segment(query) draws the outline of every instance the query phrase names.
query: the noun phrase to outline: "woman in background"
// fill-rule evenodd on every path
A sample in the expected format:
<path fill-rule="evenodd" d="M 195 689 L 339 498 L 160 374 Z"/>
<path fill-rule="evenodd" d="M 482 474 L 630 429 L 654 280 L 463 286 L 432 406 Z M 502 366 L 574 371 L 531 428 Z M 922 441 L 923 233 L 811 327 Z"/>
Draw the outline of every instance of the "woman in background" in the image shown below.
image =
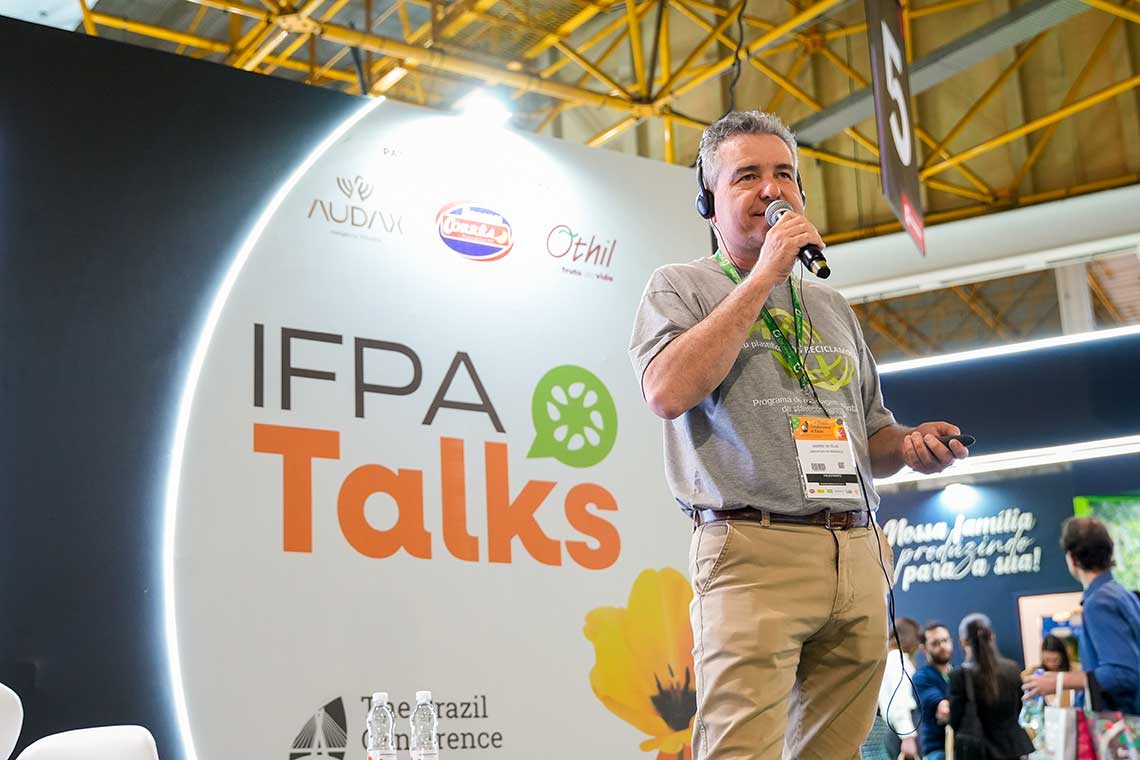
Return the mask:
<path fill-rule="evenodd" d="M 1055 635 L 1049 634 L 1042 642 L 1040 664 L 1033 668 L 1028 668 L 1023 673 L 1023 678 L 1038 671 L 1053 672 L 1059 673 L 1070 672 L 1072 668 L 1068 649 L 1063 639 Z M 1059 703 L 1054 692 L 1043 695 L 1046 704 L 1064 707 L 1083 706 L 1083 692 L 1075 692 L 1071 690 L 1063 690 Z"/>
<path fill-rule="evenodd" d="M 1040 668 L 1048 672 L 1068 672 L 1072 669 L 1067 647 L 1062 639 L 1051 634 L 1046 636 L 1042 644 L 1041 651 Z"/>
<path fill-rule="evenodd" d="M 950 726 L 958 733 L 972 691 L 989 760 L 1019 760 L 1035 750 L 1033 744 L 1018 722 L 1022 701 L 1021 675 L 1018 666 L 1011 660 L 1000 657 L 990 619 L 982 613 L 973 613 L 962 620 L 959 627 L 960 639 L 965 652 L 963 667 L 951 672 L 949 685 L 950 703 Z M 973 689 L 967 688 L 967 677 Z"/>

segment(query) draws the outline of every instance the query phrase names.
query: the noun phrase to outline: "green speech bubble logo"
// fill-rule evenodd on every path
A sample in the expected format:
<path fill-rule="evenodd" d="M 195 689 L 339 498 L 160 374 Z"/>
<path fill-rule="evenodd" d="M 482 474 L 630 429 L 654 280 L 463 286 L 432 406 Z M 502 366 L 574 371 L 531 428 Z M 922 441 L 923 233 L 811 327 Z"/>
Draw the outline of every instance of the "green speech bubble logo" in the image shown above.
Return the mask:
<path fill-rule="evenodd" d="M 532 401 L 532 416 L 535 429 L 535 438 L 527 458 L 554 458 L 568 466 L 581 468 L 590 467 L 603 461 L 612 449 L 617 437 L 617 410 L 611 394 L 599 378 L 588 370 L 574 365 L 562 365 L 547 372 L 539 381 L 534 391 Z"/>

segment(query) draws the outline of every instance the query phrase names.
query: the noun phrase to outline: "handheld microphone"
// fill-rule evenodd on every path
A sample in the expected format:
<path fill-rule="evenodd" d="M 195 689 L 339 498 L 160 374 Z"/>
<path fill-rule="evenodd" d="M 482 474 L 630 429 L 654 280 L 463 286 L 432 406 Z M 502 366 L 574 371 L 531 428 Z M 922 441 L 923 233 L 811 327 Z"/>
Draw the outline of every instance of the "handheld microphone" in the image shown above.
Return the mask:
<path fill-rule="evenodd" d="M 801 248 L 798 254 L 799 259 L 807 269 L 820 278 L 825 279 L 830 276 L 831 271 L 826 260 L 818 246 L 809 243 Z M 773 228 L 783 215 L 794 210 L 789 202 L 782 200 L 776 200 L 769 204 L 764 215 L 769 226 Z"/>

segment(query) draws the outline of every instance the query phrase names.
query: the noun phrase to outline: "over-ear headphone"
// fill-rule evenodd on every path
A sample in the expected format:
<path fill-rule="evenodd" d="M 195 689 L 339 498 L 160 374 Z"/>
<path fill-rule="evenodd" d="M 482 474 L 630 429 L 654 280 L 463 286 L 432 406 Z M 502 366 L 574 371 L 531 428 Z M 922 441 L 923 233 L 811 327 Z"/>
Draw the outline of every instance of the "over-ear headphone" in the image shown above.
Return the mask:
<path fill-rule="evenodd" d="M 712 192 L 705 184 L 703 174 L 703 162 L 698 155 L 696 177 L 698 190 L 695 200 L 696 210 L 701 217 L 707 220 L 712 219 L 715 213 L 715 200 Z M 807 200 L 800 174 L 797 170 L 796 180 L 803 204 L 806 208 Z"/>

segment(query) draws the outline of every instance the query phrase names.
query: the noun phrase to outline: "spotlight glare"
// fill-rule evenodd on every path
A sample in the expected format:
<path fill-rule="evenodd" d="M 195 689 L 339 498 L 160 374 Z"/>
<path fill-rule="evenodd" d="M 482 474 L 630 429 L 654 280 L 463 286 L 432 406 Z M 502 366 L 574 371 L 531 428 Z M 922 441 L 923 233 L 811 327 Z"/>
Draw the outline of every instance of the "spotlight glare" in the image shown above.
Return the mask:
<path fill-rule="evenodd" d="M 972 509 L 980 499 L 980 494 L 977 488 L 971 485 L 960 483 L 951 483 L 944 488 L 940 496 L 943 503 L 950 510 L 956 512 L 965 512 Z"/>
<path fill-rule="evenodd" d="M 473 91 L 463 98 L 457 104 L 457 110 L 465 117 L 481 123 L 499 125 L 506 123 L 512 116 L 511 111 L 497 98 L 482 88 Z"/>

